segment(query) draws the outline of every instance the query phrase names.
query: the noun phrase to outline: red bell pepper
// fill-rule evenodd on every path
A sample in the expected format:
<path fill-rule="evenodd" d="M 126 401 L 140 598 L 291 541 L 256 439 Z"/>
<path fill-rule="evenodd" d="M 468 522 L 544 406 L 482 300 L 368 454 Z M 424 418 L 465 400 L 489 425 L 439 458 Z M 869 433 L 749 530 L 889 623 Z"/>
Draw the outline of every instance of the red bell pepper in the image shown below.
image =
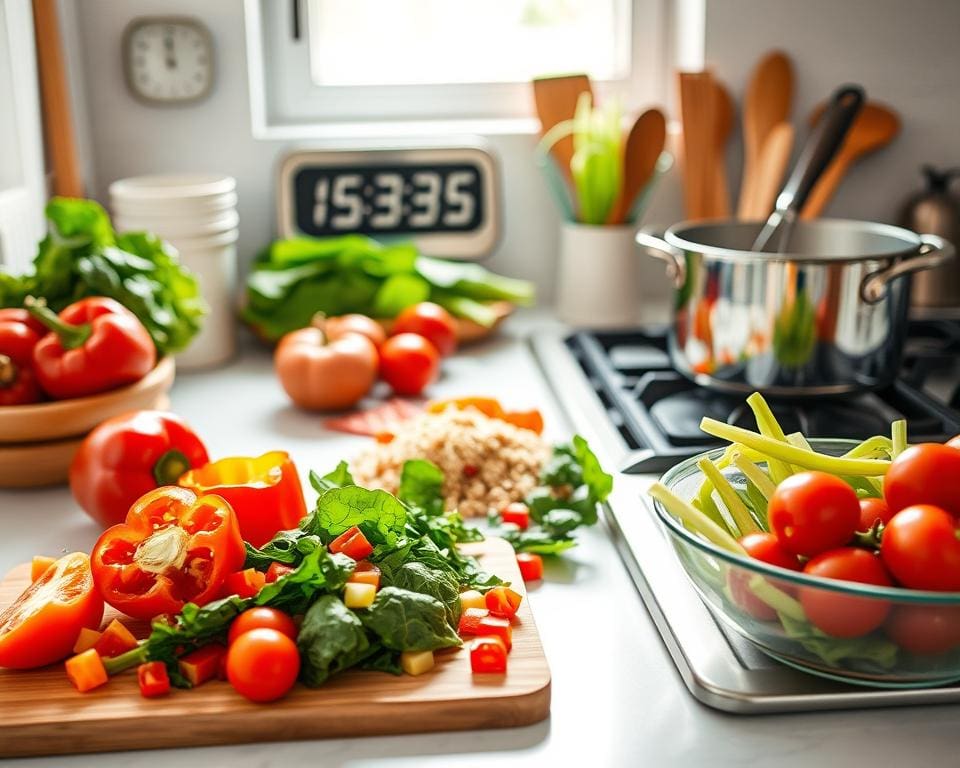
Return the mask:
<path fill-rule="evenodd" d="M 236 595 L 242 598 L 254 597 L 266 583 L 266 575 L 252 568 L 228 574 L 224 580 L 220 592 L 220 597 L 225 597 Z"/>
<path fill-rule="evenodd" d="M 507 649 L 500 638 L 495 636 L 478 637 L 471 645 L 470 652 L 471 669 L 475 673 L 483 673 L 502 674 L 507 671 Z"/>
<path fill-rule="evenodd" d="M 113 619 L 103 631 L 93 646 L 101 658 L 111 658 L 137 647 L 138 641 L 125 625 L 117 619 Z"/>
<path fill-rule="evenodd" d="M 164 613 L 178 613 L 187 601 L 203 605 L 218 596 L 226 576 L 239 568 L 245 560 L 245 549 L 234 514 L 228 503 L 219 497 L 210 495 L 199 497 L 190 490 L 174 487 L 162 487 L 149 492 L 132 506 L 124 523 L 112 527 L 103 533 L 95 545 L 91 557 L 94 583 L 106 602 L 133 618 L 148 619 Z"/>
<path fill-rule="evenodd" d="M 272 583 L 276 581 L 281 577 L 295 570 L 295 567 L 275 561 L 270 563 L 265 575 L 265 579 L 266 583 Z"/>
<path fill-rule="evenodd" d="M 516 555 L 517 562 L 524 582 L 538 580 L 543 578 L 543 560 L 539 554 L 521 552 Z"/>
<path fill-rule="evenodd" d="M 29 313 L 50 330 L 35 346 L 33 354 L 34 369 L 41 386 L 50 396 L 60 399 L 80 397 L 110 390 L 139 380 L 152 370 L 156 362 L 156 348 L 147 330 L 135 315 L 113 299 L 98 297 L 83 299 L 68 306 L 58 315 L 48 308 L 42 300 L 27 297 L 26 304 Z"/>
<path fill-rule="evenodd" d="M 180 476 L 190 468 L 205 465 L 209 459 L 204 444 L 183 420 L 174 414 L 160 411 L 136 411 L 108 419 L 93 430 L 84 440 L 71 463 L 69 475 L 71 489 L 78 504 L 92 517 L 105 527 L 123 522 L 128 511 L 135 501 L 151 490 L 160 486 L 176 485 Z"/>
<path fill-rule="evenodd" d="M 137 674 L 140 691 L 143 697 L 152 698 L 169 694 L 171 686 L 167 669 L 164 663 L 160 661 L 153 661 L 138 665 Z"/>
<path fill-rule="evenodd" d="M 216 494 L 229 502 L 237 516 L 243 538 L 253 546 L 261 547 L 279 531 L 294 528 L 307 513 L 306 506 L 297 469 L 287 453 L 280 451 L 272 451 L 256 458 L 242 457 L 226 458 L 189 471 L 180 478 L 179 484 L 200 494 Z"/>
<path fill-rule="evenodd" d="M 359 562 L 373 553 L 374 549 L 365 536 L 356 525 L 346 531 L 331 542 L 329 546 L 329 552 L 334 553 L 341 552 L 346 555 Z"/>
<path fill-rule="evenodd" d="M 217 677 L 223 664 L 227 649 L 221 645 L 214 643 L 193 651 L 178 660 L 178 671 L 195 687 Z"/>
<path fill-rule="evenodd" d="M 517 612 L 522 600 L 522 596 L 513 590 L 503 586 L 498 586 L 488 591 L 485 596 L 485 604 L 492 615 L 507 618 L 513 617 Z"/>
<path fill-rule="evenodd" d="M 35 346 L 46 333 L 46 329 L 34 319 L 25 309 L 0 309 L 0 406 L 36 403 L 43 399 L 43 394 L 34 371 L 33 354 Z"/>
<path fill-rule="evenodd" d="M 519 530 L 525 530 L 529 527 L 530 515 L 529 509 L 526 504 L 519 502 L 513 502 L 504 507 L 501 513 L 501 518 L 504 523 L 512 523 L 518 526 Z"/>
<path fill-rule="evenodd" d="M 490 615 L 489 610 L 484 608 L 467 608 L 461 615 L 459 620 L 457 632 L 461 635 L 476 635 L 480 633 L 480 627 L 481 621 Z"/>

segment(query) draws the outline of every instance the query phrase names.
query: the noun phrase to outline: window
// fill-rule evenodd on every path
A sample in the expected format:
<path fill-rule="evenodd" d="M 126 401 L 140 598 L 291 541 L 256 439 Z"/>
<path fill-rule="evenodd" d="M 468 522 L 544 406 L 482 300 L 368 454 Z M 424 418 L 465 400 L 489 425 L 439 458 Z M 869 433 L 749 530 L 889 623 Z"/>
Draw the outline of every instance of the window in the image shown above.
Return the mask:
<path fill-rule="evenodd" d="M 530 132 L 536 130 L 529 80 L 538 75 L 586 70 L 592 76 L 599 98 L 621 97 L 629 110 L 663 99 L 665 0 L 245 0 L 248 60 L 254 133 L 264 138 L 353 137 L 443 132 L 446 125 L 453 132 Z"/>

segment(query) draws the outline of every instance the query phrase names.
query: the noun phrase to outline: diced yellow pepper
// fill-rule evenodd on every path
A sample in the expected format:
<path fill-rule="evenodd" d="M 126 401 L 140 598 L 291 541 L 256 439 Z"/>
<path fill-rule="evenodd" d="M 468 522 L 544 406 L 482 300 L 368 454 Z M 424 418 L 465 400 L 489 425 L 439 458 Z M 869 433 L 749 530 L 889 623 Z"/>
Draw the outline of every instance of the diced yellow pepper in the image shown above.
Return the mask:
<path fill-rule="evenodd" d="M 344 604 L 349 608 L 368 608 L 374 601 L 377 592 L 376 587 L 371 584 L 365 583 L 352 582 L 345 585 L 344 596 Z"/>
<path fill-rule="evenodd" d="M 470 608 L 486 609 L 485 597 L 477 590 L 468 590 L 460 593 L 461 611 L 464 612 Z"/>
<path fill-rule="evenodd" d="M 400 659 L 401 667 L 406 674 L 413 676 L 417 676 L 426 672 L 434 667 L 434 656 L 432 651 L 424 651 L 420 652 L 410 651 L 401 653 Z"/>

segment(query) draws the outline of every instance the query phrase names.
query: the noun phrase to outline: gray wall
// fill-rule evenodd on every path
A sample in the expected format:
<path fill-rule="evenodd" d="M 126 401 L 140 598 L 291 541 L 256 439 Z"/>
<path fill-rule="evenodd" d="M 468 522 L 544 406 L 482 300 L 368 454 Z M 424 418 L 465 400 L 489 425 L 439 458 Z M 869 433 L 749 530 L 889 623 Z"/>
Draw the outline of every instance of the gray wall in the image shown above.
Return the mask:
<path fill-rule="evenodd" d="M 247 259 L 274 234 L 274 167 L 286 144 L 253 140 L 249 128 L 242 0 L 60 0 L 74 5 L 77 26 L 67 25 L 68 44 L 75 52 L 73 72 L 86 121 L 85 130 L 94 195 L 103 200 L 110 180 L 143 173 L 190 170 L 227 172 L 237 177 L 240 191 L 241 253 Z M 960 3 L 950 0 L 707 0 L 705 58 L 739 98 L 751 67 L 764 50 L 783 47 L 796 63 L 798 84 L 796 120 L 804 119 L 811 106 L 842 81 L 862 81 L 871 95 L 896 107 L 904 115 L 904 132 L 894 145 L 854 170 L 829 213 L 890 220 L 903 196 L 919 183 L 915 168 L 923 162 L 960 163 Z M 211 98 L 193 107 L 157 108 L 141 105 L 126 92 L 120 58 L 120 35 L 127 22 L 136 15 L 183 12 L 201 17 L 213 32 L 217 45 L 219 73 Z M 551 294 L 558 221 L 532 161 L 533 136 L 491 137 L 504 167 L 506 230 L 501 247 L 487 263 L 493 269 L 538 280 L 544 299 Z M 675 178 L 662 185 L 648 221 L 664 225 L 683 216 Z M 731 178 L 738 178 L 739 148 L 730 146 Z"/>

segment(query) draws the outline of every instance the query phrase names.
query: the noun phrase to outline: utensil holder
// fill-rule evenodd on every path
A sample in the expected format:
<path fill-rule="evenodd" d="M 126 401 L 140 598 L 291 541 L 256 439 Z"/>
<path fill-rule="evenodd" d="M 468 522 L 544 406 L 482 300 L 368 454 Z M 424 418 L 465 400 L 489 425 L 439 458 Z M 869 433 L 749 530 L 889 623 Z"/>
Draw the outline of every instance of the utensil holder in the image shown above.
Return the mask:
<path fill-rule="evenodd" d="M 638 322 L 639 311 L 641 262 L 634 244 L 635 226 L 596 226 L 565 222 L 561 228 L 559 256 L 556 309 L 561 319 L 573 325 L 596 328 L 634 325 Z"/>

